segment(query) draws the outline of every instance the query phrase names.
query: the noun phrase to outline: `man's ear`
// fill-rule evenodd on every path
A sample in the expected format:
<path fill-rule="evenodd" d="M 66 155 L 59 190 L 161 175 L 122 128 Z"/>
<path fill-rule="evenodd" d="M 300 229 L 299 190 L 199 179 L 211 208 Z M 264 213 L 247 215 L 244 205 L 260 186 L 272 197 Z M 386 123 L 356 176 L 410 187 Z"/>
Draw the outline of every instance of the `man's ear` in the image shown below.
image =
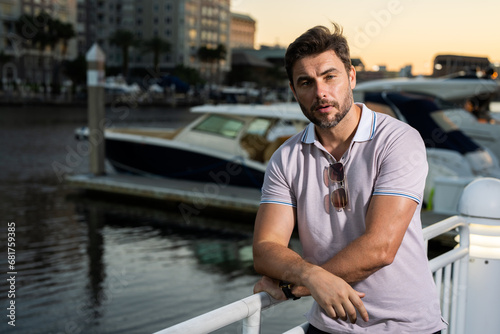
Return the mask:
<path fill-rule="evenodd" d="M 351 68 L 349 72 L 349 77 L 351 89 L 354 89 L 356 85 L 356 71 L 354 67 L 354 66 L 351 65 Z"/>
<path fill-rule="evenodd" d="M 289 86 L 296 100 L 298 101 L 295 90 L 293 85 L 289 80 Z"/>

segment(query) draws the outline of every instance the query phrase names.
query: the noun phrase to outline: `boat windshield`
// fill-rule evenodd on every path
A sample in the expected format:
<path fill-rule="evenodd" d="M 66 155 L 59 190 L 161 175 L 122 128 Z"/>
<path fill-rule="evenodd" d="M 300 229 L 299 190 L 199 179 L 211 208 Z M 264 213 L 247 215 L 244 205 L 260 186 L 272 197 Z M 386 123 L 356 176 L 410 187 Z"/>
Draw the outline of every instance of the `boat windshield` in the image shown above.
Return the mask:
<path fill-rule="evenodd" d="M 236 119 L 219 115 L 210 115 L 192 130 L 206 132 L 223 136 L 229 138 L 236 138 L 244 124 L 244 122 Z"/>
<path fill-rule="evenodd" d="M 267 119 L 259 118 L 254 120 L 253 120 L 249 127 L 248 128 L 247 133 L 254 134 L 262 136 L 265 136 L 271 124 L 271 120 Z"/>

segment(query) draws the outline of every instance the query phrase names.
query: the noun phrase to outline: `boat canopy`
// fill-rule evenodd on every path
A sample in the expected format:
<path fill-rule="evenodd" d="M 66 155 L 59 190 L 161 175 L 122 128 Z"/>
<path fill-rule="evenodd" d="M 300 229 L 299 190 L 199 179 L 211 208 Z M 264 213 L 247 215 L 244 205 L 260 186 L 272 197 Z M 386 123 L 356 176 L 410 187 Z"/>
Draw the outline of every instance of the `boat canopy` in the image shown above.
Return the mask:
<path fill-rule="evenodd" d="M 427 148 L 440 148 L 453 150 L 463 154 L 480 150 L 481 148 L 448 120 L 446 116 L 432 99 L 424 96 L 400 93 L 389 93 L 378 92 L 374 93 L 365 93 L 365 103 L 371 102 L 388 106 L 400 117 L 402 116 L 406 122 L 417 130 L 422 137 Z"/>
<path fill-rule="evenodd" d="M 368 81 L 358 84 L 354 90 L 354 93 L 390 91 L 397 92 L 404 92 L 422 94 L 435 96 L 448 101 L 470 98 L 482 94 L 497 94 L 500 89 L 498 84 L 495 80 L 487 79 L 447 78 L 398 78 L 394 79 L 385 79 Z"/>

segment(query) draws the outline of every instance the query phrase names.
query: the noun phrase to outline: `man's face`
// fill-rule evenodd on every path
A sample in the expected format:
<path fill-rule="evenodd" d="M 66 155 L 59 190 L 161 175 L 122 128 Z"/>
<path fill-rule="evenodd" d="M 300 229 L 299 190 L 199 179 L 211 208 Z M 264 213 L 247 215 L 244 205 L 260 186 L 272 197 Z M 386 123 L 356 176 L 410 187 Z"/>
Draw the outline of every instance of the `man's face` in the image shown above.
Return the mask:
<path fill-rule="evenodd" d="M 293 67 L 293 83 L 292 90 L 305 116 L 313 123 L 322 128 L 333 128 L 344 118 L 352 107 L 353 101 L 352 90 L 355 86 L 356 81 L 354 67 L 347 73 L 343 63 L 337 56 L 334 51 L 327 51 L 320 54 L 307 57 L 297 61 Z"/>

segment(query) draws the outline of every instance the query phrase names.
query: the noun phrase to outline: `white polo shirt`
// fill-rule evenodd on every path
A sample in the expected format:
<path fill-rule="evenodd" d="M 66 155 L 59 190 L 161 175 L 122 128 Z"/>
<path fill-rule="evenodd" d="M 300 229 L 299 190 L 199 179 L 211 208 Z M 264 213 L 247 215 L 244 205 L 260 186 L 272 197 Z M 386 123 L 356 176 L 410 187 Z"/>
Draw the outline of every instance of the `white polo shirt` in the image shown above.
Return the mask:
<path fill-rule="evenodd" d="M 402 196 L 416 201 L 418 205 L 398 252 L 392 264 L 379 270 L 363 281 L 353 284 L 353 288 L 366 294 L 363 301 L 371 319 L 366 323 L 360 319 L 354 325 L 346 321 L 330 319 L 315 302 L 307 317 L 309 322 L 323 331 L 339 333 L 432 333 L 446 327 L 441 317 L 438 297 L 428 264 L 422 233 L 420 214 L 422 197 L 428 168 L 424 143 L 417 131 L 408 125 L 389 116 L 374 112 L 362 104 L 358 104 L 362 109 L 361 118 L 350 147 L 340 160 L 344 165 L 349 196 L 348 208 L 337 211 L 330 202 L 330 193 L 339 185 L 329 181 L 326 172 L 328 166 L 335 160 L 317 139 L 312 122 L 300 133 L 292 137 L 275 152 L 268 165 L 262 191 L 261 203 L 276 203 L 296 208 L 299 235 L 303 250 L 303 257 L 310 262 L 319 265 L 325 262 L 365 232 L 365 216 L 372 196 Z"/>

